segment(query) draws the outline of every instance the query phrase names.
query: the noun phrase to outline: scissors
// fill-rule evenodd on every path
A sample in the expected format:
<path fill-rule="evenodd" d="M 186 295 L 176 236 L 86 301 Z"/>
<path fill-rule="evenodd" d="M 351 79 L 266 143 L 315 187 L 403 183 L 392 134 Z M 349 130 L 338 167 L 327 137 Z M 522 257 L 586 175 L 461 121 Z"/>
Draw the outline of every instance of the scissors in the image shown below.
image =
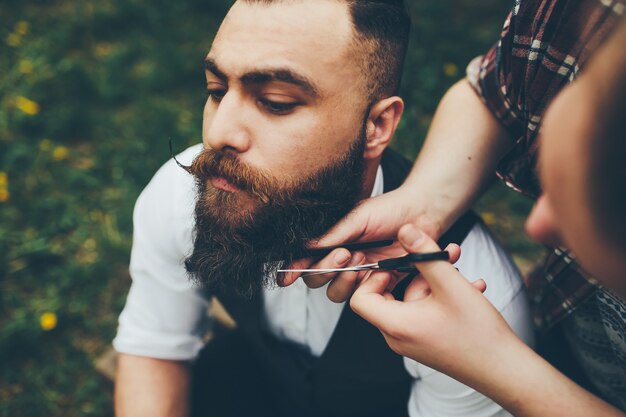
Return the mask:
<path fill-rule="evenodd" d="M 401 257 L 384 259 L 377 262 L 349 267 L 339 268 L 313 269 L 280 269 L 276 272 L 294 272 L 301 273 L 301 276 L 311 276 L 339 272 L 377 270 L 388 270 L 407 273 L 416 272 L 416 268 L 411 264 L 415 262 L 422 262 L 438 260 L 449 260 L 449 253 L 445 251 L 421 253 L 410 253 Z M 321 248 L 317 250 L 326 253 L 330 253 L 330 250 L 341 247 L 351 250 L 389 246 L 393 241 L 386 240 L 382 241 L 346 244 L 330 248 Z"/>

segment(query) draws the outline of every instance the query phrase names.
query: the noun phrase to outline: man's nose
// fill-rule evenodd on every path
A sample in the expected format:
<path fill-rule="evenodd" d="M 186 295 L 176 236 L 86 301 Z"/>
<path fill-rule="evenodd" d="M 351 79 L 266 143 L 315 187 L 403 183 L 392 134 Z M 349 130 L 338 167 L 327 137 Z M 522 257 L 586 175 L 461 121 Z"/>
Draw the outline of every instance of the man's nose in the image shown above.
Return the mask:
<path fill-rule="evenodd" d="M 525 223 L 525 228 L 528 235 L 534 240 L 545 245 L 553 247 L 558 247 L 563 245 L 562 239 L 558 230 L 555 215 L 552 207 L 546 195 L 541 195 L 537 201 Z"/>
<path fill-rule="evenodd" d="M 250 145 L 250 124 L 244 109 L 244 102 L 233 92 L 227 92 L 219 103 L 213 103 L 209 100 L 205 108 L 203 124 L 204 124 L 204 143 L 211 148 L 217 150 L 225 150 L 229 149 L 241 153 L 247 151 Z"/>

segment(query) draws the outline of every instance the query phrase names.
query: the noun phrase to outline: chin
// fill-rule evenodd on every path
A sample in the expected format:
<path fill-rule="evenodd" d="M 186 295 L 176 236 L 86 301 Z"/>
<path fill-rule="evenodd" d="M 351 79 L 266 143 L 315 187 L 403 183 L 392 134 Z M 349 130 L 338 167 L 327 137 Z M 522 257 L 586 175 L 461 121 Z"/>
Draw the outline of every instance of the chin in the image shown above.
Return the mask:
<path fill-rule="evenodd" d="M 209 213 L 211 213 L 214 218 L 218 218 L 226 224 L 235 228 L 243 222 L 252 218 L 259 207 L 258 203 L 244 192 L 234 192 L 224 191 L 219 189 L 211 188 L 204 199 L 205 201 L 205 210 Z"/>
<path fill-rule="evenodd" d="M 623 254 L 612 248 L 602 249 L 598 246 L 596 251 L 579 252 L 585 254 L 582 256 L 578 256 L 577 259 L 581 266 L 604 286 L 612 291 L 624 299 L 626 299 L 626 276 L 624 271 L 626 271 L 626 261 Z"/>

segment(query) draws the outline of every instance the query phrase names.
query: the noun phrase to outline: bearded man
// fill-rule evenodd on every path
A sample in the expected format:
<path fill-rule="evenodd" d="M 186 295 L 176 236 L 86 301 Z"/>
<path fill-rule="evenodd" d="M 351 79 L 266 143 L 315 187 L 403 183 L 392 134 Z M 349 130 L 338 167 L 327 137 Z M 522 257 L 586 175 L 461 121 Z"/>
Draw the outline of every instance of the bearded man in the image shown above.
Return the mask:
<path fill-rule="evenodd" d="M 114 344 L 120 354 L 116 390 L 116 413 L 121 416 L 204 416 L 391 416 L 450 415 L 481 416 L 506 415 L 499 405 L 457 381 L 389 350 L 381 334 L 342 303 L 334 303 L 327 298 L 325 288 L 309 289 L 300 279 L 283 288 L 275 270 L 307 254 L 307 243 L 321 235 L 365 197 L 378 195 L 400 186 L 411 165 L 387 148 L 402 115 L 403 103 L 397 94 L 408 38 L 410 22 L 401 0 L 274 0 L 238 0 L 223 21 L 204 63 L 209 96 L 204 111 L 203 142 L 176 156 L 183 169 L 172 160 L 164 165 L 139 197 L 134 212 L 134 237 L 130 268 L 133 281 Z M 470 212 L 459 221 L 442 240 L 462 242 L 463 256 L 456 265 L 464 275 L 477 280 L 477 272 L 493 278 L 485 294 L 523 340 L 532 342 L 532 329 L 520 278 L 506 254 Z M 217 331 L 217 337 L 204 347 L 202 337 L 209 296 L 216 295 L 238 323 L 235 331 Z M 336 263 L 345 266 L 359 265 L 366 256 L 338 249 Z"/>

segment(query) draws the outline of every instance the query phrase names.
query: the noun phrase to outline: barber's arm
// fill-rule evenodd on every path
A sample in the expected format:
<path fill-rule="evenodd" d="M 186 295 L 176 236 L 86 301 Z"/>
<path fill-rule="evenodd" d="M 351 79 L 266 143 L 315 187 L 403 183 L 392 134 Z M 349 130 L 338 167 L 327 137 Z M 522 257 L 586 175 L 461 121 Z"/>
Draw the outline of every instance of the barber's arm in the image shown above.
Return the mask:
<path fill-rule="evenodd" d="M 188 405 L 190 386 L 190 372 L 188 362 L 163 360 L 124 354 L 119 354 L 115 390 L 115 412 L 117 417 L 184 417 L 188 415 Z"/>
<path fill-rule="evenodd" d="M 391 348 L 396 352 L 444 373 L 490 397 L 516 416 L 542 416 L 553 415 L 576 416 L 623 416 L 622 413 L 580 387 L 560 373 L 518 338 L 503 318 L 481 293 L 479 286 L 472 285 L 448 262 L 436 261 L 417 264 L 423 276 L 411 283 L 405 294 L 405 301 L 397 301 L 386 290 L 390 276 L 384 273 L 373 274 L 359 286 L 352 297 L 351 306 L 357 313 L 380 329 Z M 406 250 L 413 253 L 428 252 L 439 250 L 435 242 L 413 225 L 406 225 L 399 230 L 398 239 Z"/>
<path fill-rule="evenodd" d="M 462 80 L 449 89 L 441 101 L 436 112 L 424 145 L 408 178 L 399 189 L 364 201 L 351 213 L 318 242 L 318 246 L 329 246 L 355 240 L 362 241 L 393 238 L 402 224 L 419 220 L 433 238 L 437 238 L 451 226 L 458 217 L 470 207 L 494 177 L 496 164 L 513 143 L 506 130 L 502 127 L 467 81 Z M 329 297 L 335 301 L 344 301 L 349 297 L 357 279 L 356 274 L 341 274 L 328 288 Z M 314 266 L 320 268 L 342 267 L 350 261 L 340 263 L 336 261 L 342 253 L 347 254 L 343 249 L 337 249 Z M 318 287 L 335 278 L 331 273 L 307 279 L 307 286 Z M 290 284 L 298 276 L 294 274 L 286 276 L 285 285 Z M 379 252 L 379 256 L 392 255 Z M 367 258 L 368 262 L 379 260 Z"/>

